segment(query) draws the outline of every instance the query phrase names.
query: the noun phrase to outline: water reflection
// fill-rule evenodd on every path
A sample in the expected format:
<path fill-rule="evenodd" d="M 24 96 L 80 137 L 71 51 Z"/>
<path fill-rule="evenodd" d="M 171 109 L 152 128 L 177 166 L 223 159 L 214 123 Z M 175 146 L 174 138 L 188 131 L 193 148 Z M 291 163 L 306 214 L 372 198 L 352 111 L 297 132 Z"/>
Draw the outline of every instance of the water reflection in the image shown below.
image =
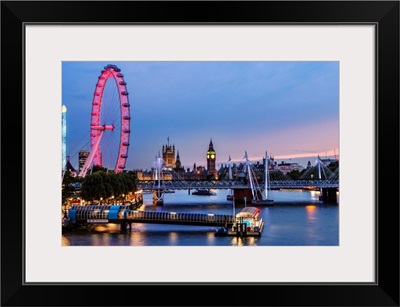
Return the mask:
<path fill-rule="evenodd" d="M 231 240 L 232 246 L 252 246 L 257 245 L 255 244 L 257 239 L 254 237 L 230 237 L 232 238 Z"/>
<path fill-rule="evenodd" d="M 140 232 L 134 231 L 132 231 L 130 235 L 130 238 L 129 245 L 134 246 L 147 246 L 148 244 L 147 239 L 146 241 L 146 236 L 142 236 L 144 235 Z"/>
<path fill-rule="evenodd" d="M 338 245 L 338 227 L 339 221 L 338 206 L 327 206 L 319 201 L 319 191 L 274 191 L 273 196 L 276 206 L 260 208 L 260 216 L 264 222 L 264 229 L 261 237 L 214 237 L 215 227 L 142 223 L 132 223 L 132 231 L 121 232 L 118 224 L 104 224 L 95 226 L 89 231 L 84 229 L 62 234 L 62 246 L 109 246 L 113 245 L 126 246 L 273 246 L 306 245 Z M 233 202 L 226 199 L 227 191 L 218 190 L 217 195 L 211 197 L 190 195 L 184 190 L 173 193 L 167 194 L 163 206 L 156 206 L 152 204 L 151 194 L 146 195 L 145 204 L 138 210 L 223 214 L 232 215 L 233 209 Z M 236 204 L 236 212 L 240 211 L 245 205 Z"/>
<path fill-rule="evenodd" d="M 178 240 L 178 234 L 175 232 L 170 232 L 169 235 L 169 241 L 170 245 L 176 245 Z"/>
<path fill-rule="evenodd" d="M 214 245 L 216 238 L 214 234 L 214 232 L 208 232 L 207 235 L 207 241 L 209 246 Z"/>
<path fill-rule="evenodd" d="M 314 205 L 308 205 L 304 208 L 306 209 L 307 217 L 309 222 L 312 223 L 317 219 L 317 211 L 316 213 L 317 207 Z"/>

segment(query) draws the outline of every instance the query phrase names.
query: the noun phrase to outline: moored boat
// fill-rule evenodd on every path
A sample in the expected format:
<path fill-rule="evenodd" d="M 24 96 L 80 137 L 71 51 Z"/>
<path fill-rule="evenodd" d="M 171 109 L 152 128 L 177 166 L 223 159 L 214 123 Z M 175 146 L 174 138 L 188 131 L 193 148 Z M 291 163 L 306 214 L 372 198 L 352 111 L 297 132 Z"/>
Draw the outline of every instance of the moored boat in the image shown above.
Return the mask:
<path fill-rule="evenodd" d="M 258 206 L 274 206 L 274 200 L 270 199 L 260 199 L 258 200 L 251 200 L 251 204 Z"/>
<path fill-rule="evenodd" d="M 228 235 L 228 229 L 227 229 L 223 227 L 218 227 L 215 231 L 215 236 L 224 236 Z"/>
<path fill-rule="evenodd" d="M 235 218 L 235 222 L 229 230 L 223 227 L 218 227 L 215 232 L 215 236 L 231 236 L 248 237 L 250 236 L 257 237 L 261 236 L 264 225 L 263 218 L 259 219 L 259 209 L 255 207 L 244 207 L 240 212 L 236 214 Z"/>
<path fill-rule="evenodd" d="M 215 195 L 217 194 L 208 189 L 199 189 L 197 190 L 192 192 L 192 195 L 204 195 L 208 196 Z"/>

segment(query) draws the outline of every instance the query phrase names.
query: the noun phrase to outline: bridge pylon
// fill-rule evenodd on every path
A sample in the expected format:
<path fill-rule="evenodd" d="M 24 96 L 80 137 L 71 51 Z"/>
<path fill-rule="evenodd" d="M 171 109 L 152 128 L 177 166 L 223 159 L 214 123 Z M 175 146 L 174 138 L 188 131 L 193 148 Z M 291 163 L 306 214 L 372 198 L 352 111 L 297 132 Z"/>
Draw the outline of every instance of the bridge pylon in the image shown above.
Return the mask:
<path fill-rule="evenodd" d="M 158 190 L 152 190 L 153 198 L 153 204 L 158 206 L 162 206 L 164 202 L 164 198 L 163 200 L 164 195 L 163 191 L 160 189 L 156 189 Z"/>
<path fill-rule="evenodd" d="M 153 204 L 156 205 L 163 205 L 164 200 L 163 199 L 163 192 L 161 188 L 161 183 L 162 169 L 164 165 L 165 167 L 165 161 L 161 158 L 159 154 L 154 163 L 155 165 L 155 178 L 157 182 L 157 189 L 152 189 L 153 195 Z"/>

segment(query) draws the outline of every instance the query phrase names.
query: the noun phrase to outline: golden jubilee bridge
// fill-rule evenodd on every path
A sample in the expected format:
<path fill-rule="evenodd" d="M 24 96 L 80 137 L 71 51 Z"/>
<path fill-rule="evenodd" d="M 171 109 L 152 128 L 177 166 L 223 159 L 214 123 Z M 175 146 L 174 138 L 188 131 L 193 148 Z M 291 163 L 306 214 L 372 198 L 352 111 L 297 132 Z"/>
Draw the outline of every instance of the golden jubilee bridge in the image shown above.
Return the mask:
<path fill-rule="evenodd" d="M 262 177 L 256 174 L 261 172 L 248 159 L 247 152 L 245 152 L 244 163 L 241 164 L 239 179 L 233 179 L 232 171 L 229 163 L 226 174 L 220 174 L 217 180 L 186 180 L 173 171 L 171 168 L 165 167 L 165 162 L 159 156 L 154 164 L 152 180 L 137 180 L 137 188 L 146 191 L 153 192 L 153 202 L 159 205 L 163 204 L 163 194 L 172 190 L 186 190 L 190 193 L 191 190 L 227 189 L 232 192 L 232 198 L 239 202 L 246 198 L 256 204 L 268 203 L 273 204 L 273 200 L 268 199 L 268 190 L 291 189 L 297 189 L 316 190 L 320 191 L 320 200 L 326 202 L 336 202 L 339 185 L 339 178 L 338 169 L 332 171 L 324 165 L 319 156 L 312 166 L 305 171 L 299 179 L 294 180 L 289 177 L 282 174 L 279 178 L 271 179 L 269 167 L 268 163 L 264 163 L 264 169 L 262 169 Z M 268 161 L 268 156 L 266 152 L 266 161 Z"/>
<path fill-rule="evenodd" d="M 186 190 L 190 193 L 191 190 L 214 189 L 228 189 L 232 190 L 236 201 L 241 201 L 246 196 L 249 200 L 253 198 L 253 194 L 252 191 L 257 190 L 257 186 L 252 188 L 249 182 L 246 183 L 239 180 L 193 181 L 168 180 L 164 181 L 151 181 L 141 180 L 137 182 L 137 187 L 142 190 L 152 192 L 157 203 L 158 204 L 162 205 L 164 192 L 165 193 L 172 190 Z M 321 194 L 320 200 L 328 202 L 336 202 L 336 193 L 339 187 L 339 181 L 334 179 L 335 180 L 273 180 L 269 181 L 269 190 L 294 189 L 319 190 Z M 264 188 L 258 188 L 262 194 Z M 157 197 L 159 198 L 157 202 Z"/>
<path fill-rule="evenodd" d="M 186 180 L 161 180 L 159 185 L 157 180 L 138 180 L 137 185 L 138 189 L 148 191 L 159 190 L 176 190 L 199 189 L 251 189 L 250 183 L 246 183 L 241 180 L 216 180 L 212 181 L 202 180 L 192 180 L 194 181 Z M 328 180 L 320 180 L 270 180 L 269 183 L 270 189 L 274 190 L 281 189 L 310 189 L 335 188 L 335 189 L 339 188 L 339 183 L 338 179 Z M 260 183 L 263 184 L 262 180 Z"/>

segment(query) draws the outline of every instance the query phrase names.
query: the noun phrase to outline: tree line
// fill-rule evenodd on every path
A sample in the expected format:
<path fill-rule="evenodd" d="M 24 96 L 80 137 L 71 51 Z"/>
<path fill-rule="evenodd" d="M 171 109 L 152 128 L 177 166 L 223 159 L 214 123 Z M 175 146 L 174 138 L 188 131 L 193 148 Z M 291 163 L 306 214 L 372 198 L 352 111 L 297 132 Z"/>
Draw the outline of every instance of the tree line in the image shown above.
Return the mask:
<path fill-rule="evenodd" d="M 137 178 L 136 173 L 132 171 L 117 173 L 98 166 L 94 166 L 91 173 L 82 178 L 83 177 L 75 177 L 71 172 L 67 171 L 65 172 L 62 184 L 62 203 L 65 204 L 68 198 L 73 197 L 77 192 L 81 193 L 79 195 L 83 200 L 92 202 L 96 200 L 104 199 L 105 200 L 113 197 L 116 199 L 122 199 L 123 195 L 126 195 L 132 192 L 136 191 L 136 186 Z"/>

